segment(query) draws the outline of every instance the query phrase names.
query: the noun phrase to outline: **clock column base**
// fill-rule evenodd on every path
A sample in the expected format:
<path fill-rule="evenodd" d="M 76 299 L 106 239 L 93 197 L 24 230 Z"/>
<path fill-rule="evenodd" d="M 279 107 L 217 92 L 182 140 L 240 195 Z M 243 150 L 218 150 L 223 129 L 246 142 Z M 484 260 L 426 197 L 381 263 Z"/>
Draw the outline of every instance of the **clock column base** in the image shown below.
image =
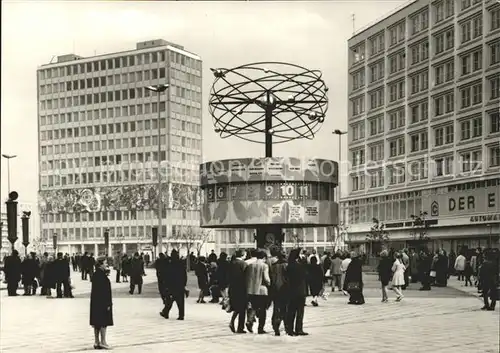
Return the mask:
<path fill-rule="evenodd" d="M 284 238 L 283 232 L 283 228 L 279 225 L 266 225 L 257 228 L 255 238 L 256 244 L 256 248 L 261 249 L 270 249 L 273 247 L 277 247 L 278 249 L 282 249 L 282 245 Z"/>

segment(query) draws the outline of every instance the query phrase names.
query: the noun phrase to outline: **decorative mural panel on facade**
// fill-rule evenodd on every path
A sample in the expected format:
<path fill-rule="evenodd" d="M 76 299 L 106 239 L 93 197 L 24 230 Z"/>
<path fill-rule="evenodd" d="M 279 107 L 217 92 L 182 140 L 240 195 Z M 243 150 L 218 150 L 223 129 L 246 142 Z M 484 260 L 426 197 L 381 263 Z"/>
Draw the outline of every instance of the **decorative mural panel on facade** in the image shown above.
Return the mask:
<path fill-rule="evenodd" d="M 41 214 L 54 213 L 71 213 L 128 210 L 157 210 L 157 201 L 158 189 L 156 184 L 139 184 L 141 185 L 119 186 L 112 186 L 92 188 L 45 190 L 39 192 L 39 208 Z M 199 210 L 200 200 L 199 188 L 197 186 L 174 183 L 163 184 L 162 192 L 163 208 L 168 209 L 193 210 Z"/>

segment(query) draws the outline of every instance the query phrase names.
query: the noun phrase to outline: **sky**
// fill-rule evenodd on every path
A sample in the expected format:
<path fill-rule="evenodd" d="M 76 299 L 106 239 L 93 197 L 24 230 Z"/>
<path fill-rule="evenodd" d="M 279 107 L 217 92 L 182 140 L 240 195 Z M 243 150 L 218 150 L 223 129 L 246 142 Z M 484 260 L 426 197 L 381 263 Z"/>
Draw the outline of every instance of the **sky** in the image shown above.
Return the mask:
<path fill-rule="evenodd" d="M 309 156 L 338 160 L 338 139 L 331 134 L 334 129 L 347 130 L 347 41 L 353 34 L 353 13 L 357 30 L 377 20 L 407 1 L 371 1 L 355 1 L 227 2 L 193 2 L 47 1 L 2 1 L 1 38 L 1 153 L 18 155 L 11 162 L 11 189 L 19 192 L 19 202 L 36 204 L 38 191 L 37 104 L 36 70 L 41 65 L 49 63 L 54 56 L 73 53 L 84 57 L 134 49 L 137 42 L 161 38 L 184 46 L 186 50 L 198 54 L 203 59 L 203 161 L 264 155 L 264 145 L 248 143 L 235 138 L 220 139 L 214 131 L 211 118 L 208 112 L 208 93 L 213 81 L 210 67 L 233 67 L 258 61 L 283 61 L 322 71 L 329 90 L 329 109 L 324 124 L 314 140 L 299 140 L 274 147 L 274 156 Z M 1 201 L 7 197 L 7 161 L 2 157 L 1 168 Z M 347 158 L 347 138 L 343 137 L 342 160 Z M 342 195 L 347 195 L 347 178 L 343 177 Z"/>

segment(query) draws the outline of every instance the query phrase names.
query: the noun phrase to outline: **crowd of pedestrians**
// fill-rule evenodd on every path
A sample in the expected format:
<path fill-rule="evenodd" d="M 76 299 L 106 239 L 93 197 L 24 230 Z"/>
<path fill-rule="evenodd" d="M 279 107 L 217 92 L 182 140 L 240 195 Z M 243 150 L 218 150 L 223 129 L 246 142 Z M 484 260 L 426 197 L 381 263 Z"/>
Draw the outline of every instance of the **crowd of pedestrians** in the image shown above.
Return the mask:
<path fill-rule="evenodd" d="M 21 284 L 24 291 L 23 296 L 36 295 L 39 287 L 39 295 L 51 298 L 54 290 L 57 298 L 73 298 L 71 278 L 71 271 L 80 273 L 81 279 L 91 281 L 98 266 L 93 253 L 75 254 L 71 255 L 60 252 L 54 256 L 46 252 L 40 255 L 32 252 L 21 258 L 17 250 L 13 250 L 12 254 L 4 258 L 4 273 L 8 296 L 17 296 Z M 149 255 L 136 253 L 132 256 L 119 255 L 113 259 L 103 256 L 107 265 L 116 264 L 114 268 L 118 268 L 116 279 L 117 284 L 122 281 L 127 282 L 129 277 L 131 278 L 130 289 L 132 295 L 136 286 L 141 294 L 142 286 L 142 278 L 145 274 L 144 268 L 150 261 Z"/>
<path fill-rule="evenodd" d="M 56 298 L 73 298 L 70 275 L 69 260 L 69 256 L 62 253 L 57 253 L 55 257 L 46 253 L 39 257 L 33 252 L 21 259 L 17 250 L 13 250 L 12 254 L 4 259 L 4 270 L 7 287 L 8 296 L 17 296 L 20 282 L 24 291 L 23 296 L 37 295 L 37 288 L 40 288 L 40 296 L 52 297 L 52 290 L 56 291 Z"/>
<path fill-rule="evenodd" d="M 169 255 L 160 253 L 154 265 L 158 282 L 158 290 L 164 305 L 159 315 L 168 320 L 174 303 L 178 310 L 178 320 L 185 320 L 185 300 L 189 295 L 187 288 L 188 270 L 192 269 L 197 279 L 199 291 L 196 303 L 204 304 L 208 295 L 211 303 L 220 303 L 225 311 L 231 314 L 228 327 L 235 334 L 253 333 L 257 322 L 257 334 L 264 334 L 268 310 L 272 307 L 271 323 L 275 335 L 279 337 L 282 323 L 286 335 L 295 336 L 309 335 L 304 329 L 304 319 L 307 296 L 312 296 L 311 306 L 319 306 L 318 298 L 328 299 L 325 284 L 330 283 L 332 291 L 340 291 L 349 298 L 348 304 L 361 305 L 365 303 L 363 292 L 363 267 L 367 257 L 356 252 L 326 252 L 320 256 L 314 251 L 294 249 L 287 254 L 277 249 L 239 249 L 230 257 L 224 252 L 217 256 L 213 250 L 207 257 L 191 254 L 186 258 L 181 258 L 177 250 L 173 250 Z M 116 283 L 131 281 L 129 293 L 134 295 L 135 289 L 141 294 L 145 269 L 150 261 L 147 255 L 136 253 L 132 256 L 118 252 L 113 258 L 105 256 L 95 259 L 93 254 L 72 255 L 57 253 L 55 259 L 45 252 L 40 258 L 32 252 L 22 260 L 15 249 L 4 261 L 4 269 L 9 296 L 16 296 L 20 281 L 24 287 L 24 295 L 35 295 L 39 286 L 41 295 L 51 296 L 51 290 L 55 289 L 57 298 L 73 298 L 69 266 L 76 272 L 80 271 L 82 280 L 91 280 L 90 324 L 94 329 L 94 349 L 109 349 L 106 339 L 106 328 L 113 325 L 112 297 L 109 265 L 114 266 Z M 452 251 L 448 256 L 442 248 L 432 253 L 426 249 L 383 250 L 379 255 L 377 270 L 381 284 L 382 302 L 387 303 L 389 299 L 389 284 L 396 295 L 396 301 L 404 300 L 404 292 L 411 283 L 421 282 L 420 291 L 429 291 L 434 286 L 447 286 L 448 279 L 454 275 L 467 286 L 475 286 L 484 299 L 483 310 L 494 311 L 498 294 L 498 250 L 467 249 L 463 247 L 456 256 Z"/>

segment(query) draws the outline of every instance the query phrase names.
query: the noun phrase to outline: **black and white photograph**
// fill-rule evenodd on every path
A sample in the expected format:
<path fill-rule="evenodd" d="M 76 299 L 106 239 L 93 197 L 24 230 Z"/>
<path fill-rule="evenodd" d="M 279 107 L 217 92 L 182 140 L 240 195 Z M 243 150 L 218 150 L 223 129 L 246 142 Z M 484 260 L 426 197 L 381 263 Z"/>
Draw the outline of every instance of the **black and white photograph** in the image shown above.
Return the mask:
<path fill-rule="evenodd" d="M 496 353 L 500 351 L 500 111 L 500 0 L 343 0 L 93 1 L 5 0 L 1 4 L 0 237 L 0 353 L 77 353 L 105 350 L 123 353 L 176 352 L 268 351 L 273 353 L 324 352 Z"/>

